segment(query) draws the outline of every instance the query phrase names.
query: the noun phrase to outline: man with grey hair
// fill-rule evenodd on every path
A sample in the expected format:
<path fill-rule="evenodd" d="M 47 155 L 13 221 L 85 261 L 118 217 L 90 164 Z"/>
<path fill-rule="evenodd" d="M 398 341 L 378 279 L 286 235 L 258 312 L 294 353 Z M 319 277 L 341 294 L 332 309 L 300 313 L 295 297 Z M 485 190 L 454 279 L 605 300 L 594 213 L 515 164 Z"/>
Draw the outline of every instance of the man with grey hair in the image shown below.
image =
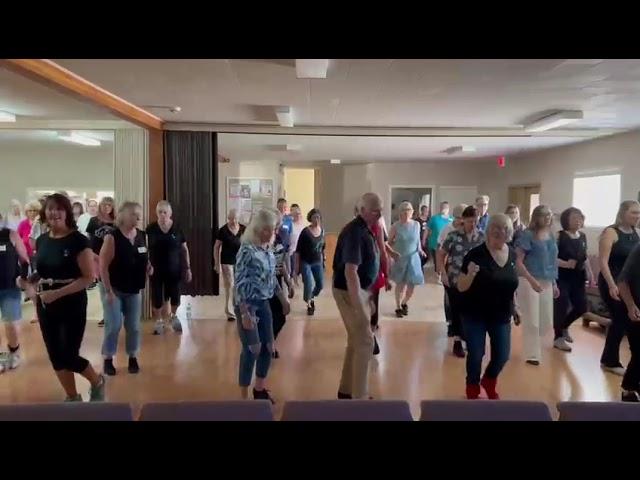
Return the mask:
<path fill-rule="evenodd" d="M 368 370 L 373 348 L 373 336 L 370 325 L 369 299 L 370 295 L 369 289 L 376 280 L 380 266 L 380 253 L 371 228 L 381 216 L 382 202 L 376 193 L 365 193 L 358 202 L 358 215 L 343 228 L 338 237 L 333 264 L 333 295 L 347 332 L 347 344 L 338 394 L 338 399 L 368 399 Z"/>
<path fill-rule="evenodd" d="M 489 216 L 488 212 L 490 197 L 486 195 L 481 195 L 476 198 L 476 207 L 478 210 L 478 214 L 479 216 L 477 226 L 478 230 L 485 233 L 488 224 Z"/>

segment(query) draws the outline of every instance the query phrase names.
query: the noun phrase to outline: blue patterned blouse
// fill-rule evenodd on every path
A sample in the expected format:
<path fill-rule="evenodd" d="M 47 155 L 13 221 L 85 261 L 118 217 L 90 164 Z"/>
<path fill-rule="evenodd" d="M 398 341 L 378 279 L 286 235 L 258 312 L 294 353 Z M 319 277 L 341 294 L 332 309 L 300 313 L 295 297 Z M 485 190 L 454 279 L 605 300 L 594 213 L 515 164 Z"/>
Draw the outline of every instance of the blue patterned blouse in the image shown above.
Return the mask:
<path fill-rule="evenodd" d="M 234 278 L 235 282 L 235 291 L 234 300 L 236 305 L 240 305 L 249 301 L 262 300 L 270 299 L 274 295 L 277 285 L 275 274 L 276 261 L 273 252 L 270 248 L 266 249 L 251 243 L 243 242 L 237 254 L 236 259 Z"/>

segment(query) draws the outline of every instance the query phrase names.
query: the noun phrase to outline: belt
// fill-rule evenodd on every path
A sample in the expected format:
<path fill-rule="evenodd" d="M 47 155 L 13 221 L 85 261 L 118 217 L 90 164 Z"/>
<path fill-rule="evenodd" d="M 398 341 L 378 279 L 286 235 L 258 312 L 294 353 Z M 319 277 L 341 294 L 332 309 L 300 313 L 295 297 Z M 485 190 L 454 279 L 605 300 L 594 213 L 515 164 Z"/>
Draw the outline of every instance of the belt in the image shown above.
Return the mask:
<path fill-rule="evenodd" d="M 56 280 L 58 279 L 38 279 L 37 286 L 39 291 L 56 289 L 74 282 L 77 279 Z"/>

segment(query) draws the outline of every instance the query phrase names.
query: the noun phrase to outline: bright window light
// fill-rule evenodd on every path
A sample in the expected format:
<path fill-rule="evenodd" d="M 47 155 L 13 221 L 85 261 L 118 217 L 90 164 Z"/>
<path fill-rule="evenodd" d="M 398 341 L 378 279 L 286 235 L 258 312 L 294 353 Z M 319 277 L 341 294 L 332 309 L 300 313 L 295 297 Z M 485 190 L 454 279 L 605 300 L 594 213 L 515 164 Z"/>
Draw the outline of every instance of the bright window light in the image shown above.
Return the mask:
<path fill-rule="evenodd" d="M 584 214 L 586 218 L 585 225 L 593 227 L 604 227 L 614 223 L 616 214 L 621 200 L 621 174 L 615 174 L 613 175 L 606 175 L 574 178 L 573 189 L 573 205 L 581 210 Z"/>

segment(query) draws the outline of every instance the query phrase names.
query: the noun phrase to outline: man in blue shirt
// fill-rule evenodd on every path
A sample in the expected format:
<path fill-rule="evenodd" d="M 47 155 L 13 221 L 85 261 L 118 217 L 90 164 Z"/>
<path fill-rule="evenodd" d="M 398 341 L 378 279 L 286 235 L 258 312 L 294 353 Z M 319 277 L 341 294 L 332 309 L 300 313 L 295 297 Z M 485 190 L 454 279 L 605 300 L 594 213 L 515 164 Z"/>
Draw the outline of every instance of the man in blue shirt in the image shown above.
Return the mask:
<path fill-rule="evenodd" d="M 293 222 L 292 217 L 287 213 L 287 200 L 284 198 L 279 198 L 277 202 L 277 207 L 278 211 L 282 214 L 282 223 L 278 233 L 286 250 L 289 250 L 290 238 L 293 226 Z"/>
<path fill-rule="evenodd" d="M 486 195 L 483 195 L 476 198 L 476 207 L 478 211 L 479 216 L 477 226 L 478 230 L 484 233 L 488 224 L 489 217 L 488 210 L 490 197 Z"/>

